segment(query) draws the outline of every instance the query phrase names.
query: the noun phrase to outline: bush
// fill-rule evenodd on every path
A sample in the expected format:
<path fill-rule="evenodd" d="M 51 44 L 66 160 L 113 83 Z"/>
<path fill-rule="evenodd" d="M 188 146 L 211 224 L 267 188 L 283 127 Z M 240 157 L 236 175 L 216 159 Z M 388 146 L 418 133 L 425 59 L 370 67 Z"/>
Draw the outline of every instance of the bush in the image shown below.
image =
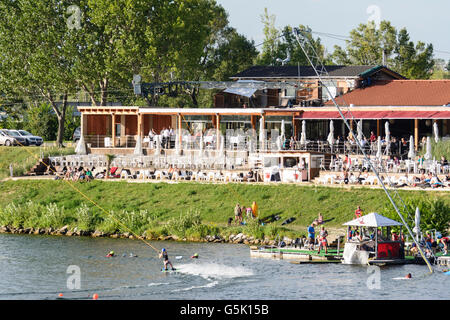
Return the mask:
<path fill-rule="evenodd" d="M 437 230 L 444 234 L 447 234 L 450 221 L 450 206 L 440 199 L 406 199 L 405 203 L 409 216 L 402 213 L 406 221 L 408 222 L 411 229 L 414 227 L 414 219 L 416 208 L 418 207 L 421 214 L 420 221 L 420 227 L 422 231 L 433 230 Z M 385 208 L 382 214 L 394 220 L 399 221 L 399 218 L 397 213 L 392 206 L 390 206 Z"/>

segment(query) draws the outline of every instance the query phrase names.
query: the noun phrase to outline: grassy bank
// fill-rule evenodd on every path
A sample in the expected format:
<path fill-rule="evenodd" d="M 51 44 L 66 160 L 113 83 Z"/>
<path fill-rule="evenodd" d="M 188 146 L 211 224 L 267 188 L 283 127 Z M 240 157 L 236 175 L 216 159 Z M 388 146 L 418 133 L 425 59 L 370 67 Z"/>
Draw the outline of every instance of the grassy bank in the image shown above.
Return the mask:
<path fill-rule="evenodd" d="M 360 205 L 365 213 L 385 211 L 390 205 L 383 191 L 376 189 L 354 188 L 348 189 L 287 185 L 265 185 L 181 183 L 177 184 L 157 183 L 138 183 L 95 181 L 88 183 L 73 183 L 82 193 L 76 191 L 65 181 L 39 180 L 41 181 L 11 181 L 1 182 L 2 191 L 0 195 L 0 225 L 8 224 L 22 227 L 59 228 L 66 225 L 85 230 L 98 230 L 110 233 L 116 231 L 124 232 L 129 231 L 117 223 L 117 219 L 139 234 L 146 232 L 155 235 L 169 235 L 201 237 L 210 234 L 228 235 L 242 232 L 260 238 L 266 236 L 275 237 L 278 233 L 292 237 L 305 234 L 305 229 L 317 216 L 319 211 L 323 214 L 327 227 L 341 227 L 343 223 L 353 218 L 356 206 Z M 226 227 L 227 219 L 233 216 L 233 210 L 236 203 L 249 207 L 254 200 L 258 203 L 260 218 L 276 214 L 282 218 L 263 227 L 253 222 L 246 226 Z M 428 192 L 422 191 L 399 191 L 405 201 L 427 201 L 438 198 L 448 209 L 450 205 L 449 192 Z M 114 218 L 103 212 L 82 196 L 84 194 L 111 214 Z M 281 226 L 282 221 L 293 216 L 296 220 L 289 225 Z"/>
<path fill-rule="evenodd" d="M 37 163 L 42 153 L 44 157 L 51 156 L 73 154 L 74 150 L 74 147 L 68 148 L 46 147 L 6 147 L 2 146 L 0 149 L 0 179 L 2 179 L 10 176 L 10 164 L 13 164 L 13 172 L 14 176 L 21 176 L 33 167 Z"/>

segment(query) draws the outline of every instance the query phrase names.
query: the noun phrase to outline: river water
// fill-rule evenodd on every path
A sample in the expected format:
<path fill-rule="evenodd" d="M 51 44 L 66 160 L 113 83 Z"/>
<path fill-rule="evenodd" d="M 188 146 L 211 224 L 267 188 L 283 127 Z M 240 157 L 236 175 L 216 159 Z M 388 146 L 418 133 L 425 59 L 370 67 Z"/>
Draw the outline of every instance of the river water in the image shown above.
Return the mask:
<path fill-rule="evenodd" d="M 0 234 L 0 299 L 57 299 L 61 292 L 66 299 L 91 299 L 95 293 L 102 299 L 174 300 L 181 299 L 234 300 L 249 299 L 253 300 L 346 299 L 450 299 L 450 276 L 438 271 L 430 275 L 426 266 L 412 265 L 384 267 L 378 270 L 340 264 L 296 265 L 287 261 L 250 258 L 249 249 L 246 245 L 166 242 L 150 242 L 157 248 L 166 247 L 170 259 L 177 269 L 177 273 L 161 273 L 162 264 L 154 250 L 139 240 L 21 235 Z M 113 249 L 117 256 L 109 259 L 105 255 Z M 409 272 L 414 277 L 409 280 L 393 279 L 404 277 Z M 199 253 L 199 259 L 189 258 L 195 253 Z M 79 288 L 73 288 L 77 283 L 79 278 Z"/>

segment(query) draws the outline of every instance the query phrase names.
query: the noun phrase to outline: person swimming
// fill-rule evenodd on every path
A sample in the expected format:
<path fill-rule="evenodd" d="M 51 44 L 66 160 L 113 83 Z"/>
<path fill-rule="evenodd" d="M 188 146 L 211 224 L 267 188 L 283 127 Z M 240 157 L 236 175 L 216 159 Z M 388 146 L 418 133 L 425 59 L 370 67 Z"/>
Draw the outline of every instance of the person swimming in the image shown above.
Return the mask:
<path fill-rule="evenodd" d="M 196 253 L 192 256 L 190 257 L 193 259 L 198 259 L 199 257 L 198 253 Z"/>
<path fill-rule="evenodd" d="M 160 260 L 162 257 L 164 261 L 164 270 L 166 271 L 168 270 L 167 266 L 170 265 L 172 270 L 176 270 L 173 266 L 168 257 L 167 250 L 164 248 L 163 247 L 159 255 Z"/>
<path fill-rule="evenodd" d="M 409 279 L 413 278 L 412 277 L 411 273 L 408 273 L 405 278 Z"/>
<path fill-rule="evenodd" d="M 114 251 L 110 251 L 106 256 L 107 257 L 114 257 L 115 255 Z"/>

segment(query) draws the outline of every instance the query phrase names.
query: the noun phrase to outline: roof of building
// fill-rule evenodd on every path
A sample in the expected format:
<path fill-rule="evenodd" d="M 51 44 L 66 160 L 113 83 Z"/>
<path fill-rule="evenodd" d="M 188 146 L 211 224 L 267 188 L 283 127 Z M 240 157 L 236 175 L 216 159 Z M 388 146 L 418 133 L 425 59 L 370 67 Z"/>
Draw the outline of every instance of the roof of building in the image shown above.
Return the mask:
<path fill-rule="evenodd" d="M 376 81 L 373 85 L 363 88 L 358 88 L 335 99 L 338 104 L 343 105 L 348 105 L 352 104 L 356 106 L 441 106 L 450 104 L 450 80 L 393 80 L 389 81 Z M 329 101 L 324 105 L 333 105 L 333 101 Z"/>
<path fill-rule="evenodd" d="M 242 79 L 247 78 L 251 79 L 260 78 L 298 78 L 300 74 L 300 78 L 311 77 L 317 77 L 314 69 L 310 66 L 289 66 L 253 66 L 231 77 L 231 79 Z M 404 77 L 383 66 L 376 66 L 372 65 L 366 66 L 352 66 L 334 65 L 324 66 L 331 77 L 343 77 L 358 78 L 363 74 L 369 76 L 381 70 L 391 71 L 389 73 L 396 78 L 404 78 Z"/>

